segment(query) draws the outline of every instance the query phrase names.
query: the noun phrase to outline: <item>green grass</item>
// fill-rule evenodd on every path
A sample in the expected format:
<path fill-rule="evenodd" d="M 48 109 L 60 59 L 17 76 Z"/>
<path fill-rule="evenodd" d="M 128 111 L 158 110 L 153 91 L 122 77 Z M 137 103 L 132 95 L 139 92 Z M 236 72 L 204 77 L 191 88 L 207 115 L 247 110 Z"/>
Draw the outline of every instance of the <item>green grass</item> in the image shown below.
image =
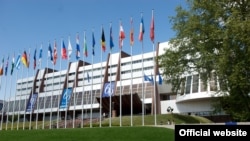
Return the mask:
<path fill-rule="evenodd" d="M 56 140 L 65 141 L 77 141 L 81 140 L 92 141 L 100 141 L 98 140 L 107 141 L 150 141 L 154 140 L 161 141 L 174 141 L 174 131 L 175 130 L 161 127 L 150 126 L 155 124 L 155 116 L 151 115 L 144 116 L 144 126 L 142 126 L 142 116 L 133 116 L 133 126 L 131 127 L 131 116 L 122 116 L 122 127 L 120 127 L 120 117 L 112 118 L 112 127 L 109 127 L 109 118 L 102 120 L 102 127 L 98 127 L 100 126 L 99 122 L 93 123 L 93 128 L 90 128 L 90 124 L 84 124 L 84 128 L 79 128 L 75 125 L 76 128 L 61 129 L 41 129 L 42 125 L 42 121 L 38 123 L 38 129 L 34 129 L 36 123 L 32 121 L 31 125 L 33 129 L 29 131 L 29 121 L 24 124 L 20 122 L 18 131 L 16 128 L 16 122 L 14 125 L 14 130 L 11 130 L 11 124 L 9 123 L 6 130 L 6 124 L 3 124 L 3 129 L 0 133 L 0 141 L 29 141 L 33 140 L 38 141 L 58 141 Z M 195 116 L 191 116 L 175 114 L 164 114 L 160 115 L 157 115 L 157 125 L 162 125 L 167 124 L 168 119 L 170 121 L 174 120 L 175 124 L 192 123 L 210 123 L 211 121 L 201 117 Z M 44 125 L 49 125 L 48 120 Z"/>
<path fill-rule="evenodd" d="M 82 140 L 89 141 L 144 141 L 151 141 L 155 140 L 160 141 L 174 141 L 174 130 L 165 128 L 154 127 L 150 127 L 146 126 L 144 127 L 119 127 L 85 128 L 66 129 L 40 130 L 22 130 L 4 131 L 0 131 L 0 136 L 2 141 L 33 141 L 31 140 L 38 141 L 78 141 Z"/>

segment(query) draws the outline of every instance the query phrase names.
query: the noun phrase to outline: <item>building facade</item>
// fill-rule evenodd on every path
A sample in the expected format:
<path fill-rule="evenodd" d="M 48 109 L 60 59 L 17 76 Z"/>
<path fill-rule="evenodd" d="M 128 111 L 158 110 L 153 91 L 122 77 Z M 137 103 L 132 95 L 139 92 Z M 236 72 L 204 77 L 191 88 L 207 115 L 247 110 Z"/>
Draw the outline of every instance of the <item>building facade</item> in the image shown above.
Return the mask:
<path fill-rule="evenodd" d="M 9 100 L 3 102 L 4 115 L 18 115 L 24 119 L 38 120 L 61 119 L 76 119 L 99 118 L 103 115 L 116 116 L 145 114 L 164 114 L 169 112 L 168 109 L 171 108 L 173 113 L 204 115 L 209 115 L 212 111 L 212 97 L 217 92 L 218 88 L 216 81 L 210 81 L 206 89 L 203 83 L 199 78 L 199 74 L 191 74 L 183 75 L 186 81 L 182 90 L 178 94 L 171 92 L 171 85 L 164 83 L 164 78 L 162 78 L 162 72 L 155 60 L 156 57 L 164 53 L 165 49 L 169 47 L 168 42 L 157 43 L 156 51 L 154 51 L 132 56 L 126 52 L 110 53 L 105 61 L 93 64 L 80 60 L 76 62 L 68 62 L 68 66 L 66 70 L 56 70 L 49 68 L 39 69 L 34 76 L 26 78 L 18 79 L 16 83 L 16 95 Z"/>

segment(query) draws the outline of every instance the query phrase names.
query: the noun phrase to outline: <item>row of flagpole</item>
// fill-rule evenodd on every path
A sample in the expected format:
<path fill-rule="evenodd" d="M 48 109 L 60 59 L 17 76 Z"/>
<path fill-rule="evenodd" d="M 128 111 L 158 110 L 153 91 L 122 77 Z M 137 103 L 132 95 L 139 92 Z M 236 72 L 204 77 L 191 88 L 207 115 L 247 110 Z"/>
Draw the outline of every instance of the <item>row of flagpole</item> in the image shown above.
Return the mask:
<path fill-rule="evenodd" d="M 144 103 L 145 99 L 144 90 L 144 72 L 143 67 L 144 69 L 144 63 L 143 59 L 142 60 L 142 100 L 143 98 L 142 107 L 142 125 L 144 125 L 144 116 L 145 112 Z M 54 43 L 54 53 L 52 56 L 52 50 L 50 47 L 50 42 L 49 45 L 48 54 L 48 58 L 51 57 L 51 60 L 53 60 L 53 76 L 54 74 L 54 69 L 56 62 L 55 62 L 57 58 L 57 53 L 56 40 Z M 143 40 L 144 30 L 143 15 L 141 12 L 141 17 L 139 37 L 139 41 L 141 42 L 142 48 L 142 58 L 143 58 L 144 58 L 143 54 L 144 54 Z M 28 66 L 30 62 L 30 57 L 31 56 L 27 56 L 26 51 L 24 51 L 24 54 L 16 62 L 19 62 L 15 67 L 20 69 L 20 61 L 28 68 Z M 123 45 L 123 41 L 125 38 L 125 33 L 124 33 L 121 21 L 120 20 L 119 29 L 120 29 L 119 34 L 120 59 L 121 60 L 121 54 Z M 133 67 L 132 64 L 132 57 L 133 53 L 132 49 L 134 41 L 133 19 L 131 17 L 130 43 L 131 63 L 131 67 Z M 72 49 L 70 41 L 70 37 L 69 38 L 68 52 L 70 54 L 66 57 L 65 58 L 65 54 L 67 54 L 66 49 L 64 45 L 62 45 L 61 51 L 62 59 L 66 59 L 70 60 L 71 52 L 72 54 Z M 102 70 L 102 56 L 103 58 L 102 52 L 105 52 L 106 49 L 104 31 L 103 27 L 102 25 L 101 32 L 102 32 L 101 39 L 102 43 L 101 44 L 101 68 Z M 153 44 L 153 54 L 154 52 L 154 22 L 153 9 L 152 12 L 152 17 L 150 29 L 150 38 Z M 121 97 L 122 93 L 121 86 L 122 88 L 121 75 L 121 68 L 120 71 L 120 122 L 120 126 L 122 126 L 121 115 L 122 117 L 122 101 Z M 133 124 L 133 105 L 132 101 L 133 101 L 132 96 L 133 92 L 132 88 L 133 80 L 131 79 L 131 84 L 130 88 L 131 96 L 131 127 Z M 95 41 L 94 37 L 94 33 L 92 30 L 92 49 L 93 47 L 92 56 L 92 70 L 93 68 L 93 61 Z M 42 45 L 41 45 L 39 57 L 39 62 L 40 70 L 42 67 L 41 59 L 42 57 Z M 76 58 L 79 59 L 80 55 L 80 47 L 76 47 Z M 112 48 L 114 47 L 113 40 L 114 39 L 110 39 L 110 56 L 112 53 Z M 45 111 L 45 100 L 44 98 L 44 104 L 43 123 L 43 127 L 44 129 Z M 86 54 L 87 50 L 87 45 L 84 50 L 85 52 L 83 56 L 83 62 L 85 61 L 84 56 L 85 57 L 89 56 Z M 101 106 L 102 104 L 102 100 L 100 100 L 100 119 L 102 116 L 102 110 Z M 92 101 L 93 103 L 92 96 L 93 96 L 92 92 L 93 86 L 91 86 L 91 107 L 92 109 Z M 35 71 L 36 67 L 35 64 L 36 60 L 35 55 L 34 56 L 34 69 L 33 76 Z M 85 30 L 84 32 L 84 48 L 86 43 L 86 39 Z M 91 123 L 90 126 L 92 126 L 92 110 L 91 110 L 90 119 Z M 50 113 L 50 128 L 51 126 L 52 114 L 52 110 Z M 53 93 L 52 91 L 51 100 L 51 111 L 52 109 L 52 103 Z M 110 24 L 110 34 L 112 34 L 112 24 Z M 112 79 L 111 75 L 112 73 L 110 70 L 110 82 L 111 84 Z M 110 101 L 110 112 L 109 116 L 111 116 L 111 100 Z M 82 91 L 82 99 L 84 96 L 84 87 Z M 110 69 L 111 70 L 112 62 L 112 58 L 110 61 Z M 65 128 L 66 126 L 66 120 L 67 112 L 65 115 Z M 37 126 L 38 114 L 36 117 L 36 128 Z M 131 68 L 131 78 L 134 78 L 133 77 L 133 73 Z M 101 71 L 101 82 L 103 81 L 102 76 L 103 72 Z M 83 67 L 83 82 L 84 80 L 84 65 Z M 154 112 L 156 112 L 156 105 L 154 105 Z M 19 124 L 19 118 L 20 112 L 18 112 L 18 122 Z M 2 60 L 2 68 L 0 69 L 3 69 L 4 60 L 3 62 Z M 19 111 L 20 109 L 20 103 L 21 101 L 19 99 Z M 6 100 L 6 96 L 4 94 L 4 101 Z M 1 130 L 2 128 L 2 124 L 3 120 L 1 120 Z M 0 75 L 1 79 L 1 83 L 0 83 L 2 86 L 2 78 Z M 156 99 L 155 93 L 154 95 L 154 100 Z M 47 69 L 48 67 L 48 59 L 47 60 Z M 111 117 L 110 118 L 110 127 L 111 125 Z M 60 62 L 60 70 L 61 68 L 61 60 Z M 154 94 L 155 92 L 155 84 L 154 86 Z M 31 120 L 31 112 L 30 114 L 30 122 Z M 92 80 L 92 84 L 90 85 L 93 85 L 93 77 Z M 156 123 L 156 116 L 155 118 L 155 125 Z M 28 70 L 27 72 L 27 78 L 28 76 Z M 21 76 L 21 79 L 23 79 L 23 76 Z M 14 112 L 14 106 L 13 108 L 13 114 Z M 12 123 L 13 121 L 13 115 L 12 117 Z M 17 124 L 17 130 L 19 125 Z M 63 40 L 62 38 L 62 43 L 64 43 Z M 29 55 L 30 55 L 30 49 L 29 51 Z M 14 61 L 14 56 L 13 58 L 13 63 Z M 7 66 L 9 64 L 6 64 L 6 68 Z M 93 70 L 92 72 L 92 77 L 93 75 Z M 6 84 L 7 82 L 7 77 L 6 79 Z M 6 94 L 6 89 L 4 93 Z M 155 58 L 155 54 L 154 53 L 154 58 Z M 156 104 L 156 101 L 153 103 Z M 79 38 L 78 36 L 78 40 L 79 42 Z M 22 70 L 23 72 L 23 68 L 22 66 Z M 17 73 L 16 76 L 18 78 Z M 101 94 L 100 92 L 100 96 L 101 98 Z M 10 96 L 8 97 L 11 97 L 11 93 Z M 24 116 L 26 113 L 25 111 Z M 112 37 L 112 35 L 109 36 Z M 156 115 L 156 113 L 153 114 Z M 121 61 L 120 63 L 121 66 Z M 46 97 L 46 92 L 45 95 Z M 39 110 L 38 108 L 37 111 Z M 83 112 L 82 115 L 83 117 Z M 101 122 L 100 125 L 101 127 Z M 13 129 L 13 124 L 12 127 Z"/>

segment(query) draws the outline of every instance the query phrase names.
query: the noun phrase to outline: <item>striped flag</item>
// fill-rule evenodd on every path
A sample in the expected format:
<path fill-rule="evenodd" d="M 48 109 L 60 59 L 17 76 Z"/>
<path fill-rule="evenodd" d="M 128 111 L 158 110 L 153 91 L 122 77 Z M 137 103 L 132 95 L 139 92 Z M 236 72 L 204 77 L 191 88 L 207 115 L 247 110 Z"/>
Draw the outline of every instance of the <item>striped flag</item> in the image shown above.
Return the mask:
<path fill-rule="evenodd" d="M 37 50 L 35 48 L 33 59 L 34 63 L 33 64 L 34 71 L 36 68 L 36 52 Z"/>
<path fill-rule="evenodd" d="M 16 61 L 15 65 L 16 69 L 18 69 L 19 71 L 20 67 L 21 57 L 21 55 L 19 54 Z"/>
<path fill-rule="evenodd" d="M 48 53 L 48 59 L 49 57 L 53 64 L 53 58 L 51 45 L 49 42 Z"/>
<path fill-rule="evenodd" d="M 39 65 L 41 65 L 42 53 L 43 52 L 42 47 L 42 43 L 40 48 L 39 55 Z"/>
<path fill-rule="evenodd" d="M 101 41 L 102 51 L 105 52 L 106 50 L 105 36 L 103 27 L 102 26 L 102 30 Z"/>
<path fill-rule="evenodd" d="M 84 53 L 85 57 L 88 57 L 88 53 L 87 46 L 86 35 L 84 31 Z"/>
<path fill-rule="evenodd" d="M 94 32 L 92 32 L 92 54 L 94 57 L 95 53 L 94 49 L 95 45 L 95 41 Z"/>
<path fill-rule="evenodd" d="M 15 64 L 15 55 L 13 55 L 12 62 L 11 67 L 12 65 L 11 70 L 11 75 L 12 75 L 14 70 Z"/>
<path fill-rule="evenodd" d="M 130 45 L 133 46 L 134 42 L 134 33 L 133 22 L 133 18 L 131 16 L 130 25 L 131 23 L 130 36 Z"/>
<path fill-rule="evenodd" d="M 68 39 L 68 59 L 70 59 L 72 52 L 73 49 L 72 48 L 70 40 L 70 36 Z"/>
<path fill-rule="evenodd" d="M 63 40 L 62 41 L 61 46 L 62 44 L 61 51 L 61 55 L 62 59 L 67 59 L 67 52 L 66 47 Z"/>
<path fill-rule="evenodd" d="M 21 60 L 24 65 L 24 66 L 28 68 L 29 67 L 28 64 L 27 54 L 26 51 L 24 51 L 22 56 Z"/>
<path fill-rule="evenodd" d="M 121 49 L 123 45 L 123 41 L 125 38 L 125 33 L 121 22 L 120 21 L 120 25 L 119 38 L 119 46 Z"/>
<path fill-rule="evenodd" d="M 139 41 L 143 41 L 143 37 L 144 31 L 145 33 L 144 26 L 143 15 L 141 15 L 140 29 L 139 36 Z"/>
<path fill-rule="evenodd" d="M 150 38 L 153 43 L 154 43 L 154 20 L 153 9 L 152 11 L 152 16 L 150 28 Z"/>
<path fill-rule="evenodd" d="M 3 56 L 2 63 L 0 70 L 0 76 L 3 75 L 4 69 L 3 71 L 4 63 L 4 58 Z"/>
<path fill-rule="evenodd" d="M 9 56 L 8 56 L 6 61 L 5 72 L 5 76 L 7 76 L 8 68 Z"/>
<path fill-rule="evenodd" d="M 79 38 L 79 34 L 77 34 L 76 39 L 76 59 L 78 60 L 80 57 L 80 49 Z"/>
<path fill-rule="evenodd" d="M 54 41 L 54 45 L 53 54 L 53 63 L 55 66 L 57 58 L 58 57 L 57 52 L 57 46 L 56 41 Z"/>
<path fill-rule="evenodd" d="M 110 24 L 110 49 L 111 51 L 114 46 L 113 40 L 112 29 L 112 24 Z"/>

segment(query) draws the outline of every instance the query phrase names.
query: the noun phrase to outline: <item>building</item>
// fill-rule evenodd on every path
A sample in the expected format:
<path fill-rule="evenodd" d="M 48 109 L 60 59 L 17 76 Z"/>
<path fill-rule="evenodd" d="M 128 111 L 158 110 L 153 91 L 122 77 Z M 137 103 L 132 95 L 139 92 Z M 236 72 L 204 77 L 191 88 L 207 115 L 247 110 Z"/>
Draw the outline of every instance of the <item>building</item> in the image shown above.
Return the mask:
<path fill-rule="evenodd" d="M 4 102 L 4 111 L 5 115 L 18 115 L 23 119 L 39 120 L 62 119 L 88 119 L 101 118 L 102 115 L 115 116 L 146 114 L 167 114 L 171 108 L 173 113 L 203 115 L 208 115 L 212 112 L 211 99 L 216 92 L 218 88 L 215 81 L 210 81 L 207 88 L 204 87 L 203 83 L 199 78 L 199 74 L 188 74 L 183 76 L 186 80 L 183 90 L 176 94 L 171 91 L 171 85 L 163 83 L 161 85 L 161 69 L 155 61 L 155 57 L 164 53 L 164 49 L 169 47 L 168 42 L 158 43 L 155 52 L 150 52 L 132 56 L 126 52 L 110 53 L 105 61 L 93 64 L 80 60 L 76 62 L 69 62 L 67 70 L 56 70 L 49 68 L 45 68 L 38 70 L 34 76 L 20 79 L 16 83 L 16 95 L 9 100 Z"/>

